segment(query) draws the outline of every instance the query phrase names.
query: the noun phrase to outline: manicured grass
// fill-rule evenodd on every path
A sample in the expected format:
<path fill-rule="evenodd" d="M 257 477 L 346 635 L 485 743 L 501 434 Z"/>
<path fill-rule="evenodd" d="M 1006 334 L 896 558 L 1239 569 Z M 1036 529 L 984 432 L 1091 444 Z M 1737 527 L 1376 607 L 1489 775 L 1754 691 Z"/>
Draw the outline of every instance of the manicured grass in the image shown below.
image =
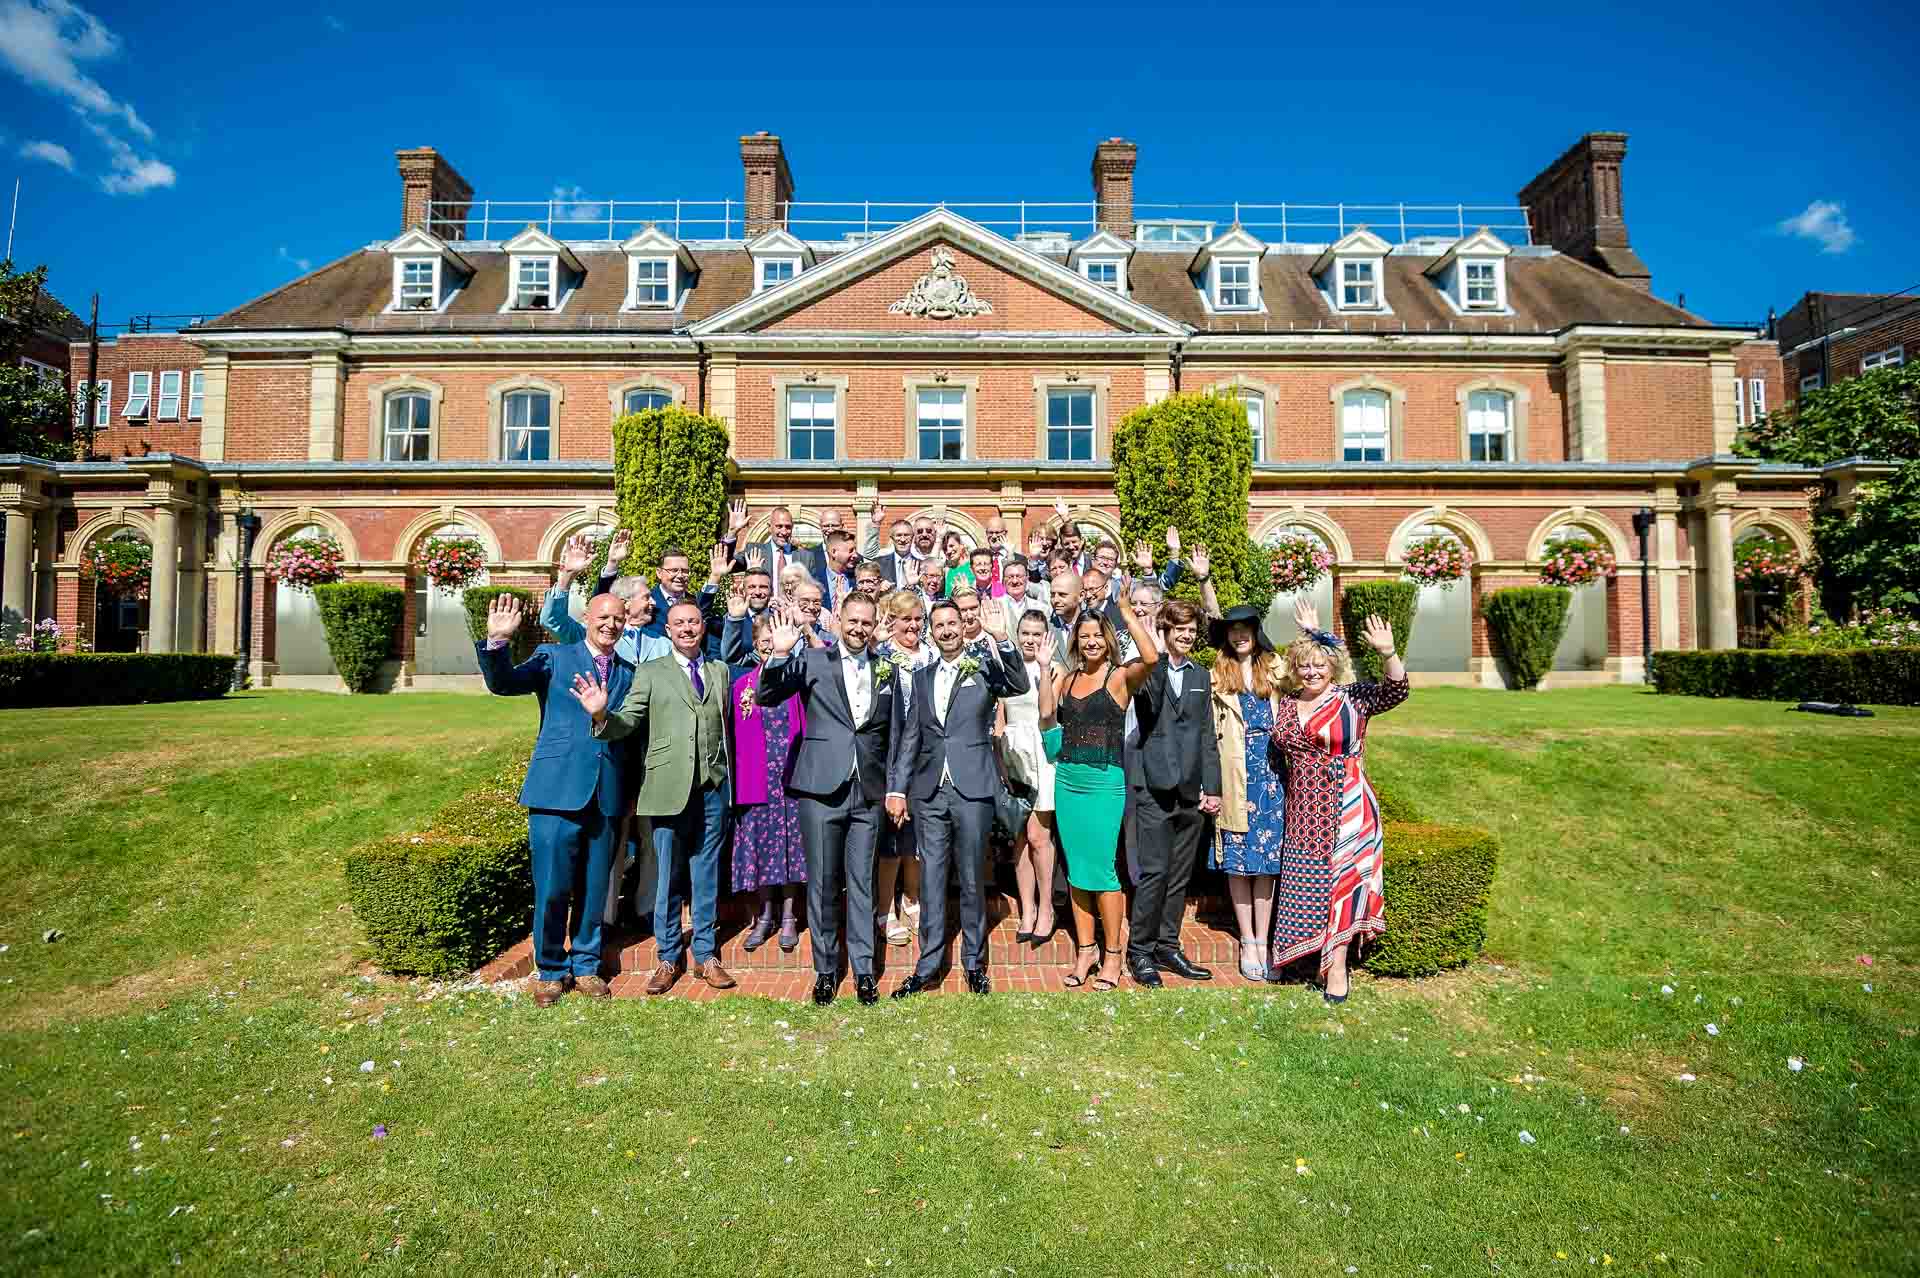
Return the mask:
<path fill-rule="evenodd" d="M 1855 722 L 1788 715 L 1775 705 L 1662 698 L 1618 688 L 1522 695 L 1427 689 L 1377 725 L 1372 763 L 1437 818 L 1489 823 L 1506 841 L 1486 963 L 1424 983 L 1363 982 L 1337 1014 L 1296 989 L 928 999 L 823 1010 L 764 1000 L 558 1005 L 356 975 L 336 860 L 351 841 L 403 827 L 525 745 L 532 706 L 473 698 L 262 694 L 227 703 L 0 715 L 0 865 L 13 889 L 0 904 L 0 1082 L 8 1127 L 0 1165 L 0 1267 L 11 1272 L 337 1272 L 382 1265 L 395 1272 L 784 1274 L 913 1273 L 1573 1273 L 1902 1273 L 1920 1263 L 1914 830 L 1920 829 L 1920 711 Z"/>

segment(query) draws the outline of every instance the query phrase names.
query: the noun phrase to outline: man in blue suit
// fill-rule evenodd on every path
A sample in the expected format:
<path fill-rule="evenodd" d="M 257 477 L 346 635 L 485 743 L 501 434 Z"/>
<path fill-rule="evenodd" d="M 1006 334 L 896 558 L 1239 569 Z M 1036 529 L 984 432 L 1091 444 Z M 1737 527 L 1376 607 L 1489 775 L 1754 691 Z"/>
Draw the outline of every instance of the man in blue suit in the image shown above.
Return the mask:
<path fill-rule="evenodd" d="M 623 796 L 624 743 L 594 737 L 590 718 L 567 691 L 581 675 L 597 676 L 611 705 L 619 706 L 632 682 L 634 666 L 614 653 L 624 627 L 623 601 L 604 593 L 590 601 L 583 642 L 541 645 L 529 660 L 517 666 L 510 663 L 509 643 L 523 621 L 518 597 L 498 595 L 488 609 L 487 640 L 477 646 L 479 667 L 488 690 L 499 695 L 535 695 L 541 707 L 541 725 L 519 801 L 528 808 L 534 894 L 535 1005 L 549 1007 L 570 988 L 597 998 L 611 993 L 600 973 L 604 925 L 602 919 Z M 568 927 L 569 907 L 574 917 L 570 937 Z"/>

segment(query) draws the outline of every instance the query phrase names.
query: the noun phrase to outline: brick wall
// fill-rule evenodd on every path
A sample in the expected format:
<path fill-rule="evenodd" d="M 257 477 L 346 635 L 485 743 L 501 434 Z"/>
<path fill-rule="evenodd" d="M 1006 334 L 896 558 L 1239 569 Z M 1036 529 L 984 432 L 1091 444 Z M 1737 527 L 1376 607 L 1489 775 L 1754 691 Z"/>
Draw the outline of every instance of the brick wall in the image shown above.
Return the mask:
<path fill-rule="evenodd" d="M 1760 402 L 1764 411 L 1773 411 L 1785 405 L 1789 399 L 1783 362 L 1777 347 L 1773 342 L 1757 341 L 1744 344 L 1735 350 L 1736 376 L 1741 380 L 1740 403 L 1742 407 L 1741 424 L 1750 425 L 1753 420 L 1753 399 L 1750 388 L 1753 381 L 1759 380 L 1763 387 Z"/>
<path fill-rule="evenodd" d="M 1920 361 L 1920 305 L 1914 305 L 1891 316 L 1887 321 L 1835 339 L 1826 355 L 1828 384 L 1860 375 L 1862 358 L 1897 346 L 1902 348 L 1905 363 Z M 1784 392 L 1788 400 L 1798 398 L 1800 380 L 1823 371 L 1823 352 L 1817 345 L 1783 359 Z"/>
<path fill-rule="evenodd" d="M 190 413 L 191 372 L 202 367 L 202 352 L 177 333 L 130 334 L 99 345 L 96 380 L 110 382 L 111 403 L 107 426 L 96 434 L 94 453 L 109 459 L 153 451 L 199 456 L 201 420 Z M 133 371 L 151 373 L 149 407 L 145 419 L 131 420 L 125 414 Z M 160 376 L 163 371 L 181 372 L 181 391 L 179 409 L 169 420 L 158 417 Z M 69 346 L 72 387 L 83 386 L 88 372 L 88 345 L 82 341 Z"/>
<path fill-rule="evenodd" d="M 888 313 L 887 306 L 906 296 L 920 276 L 930 270 L 931 246 L 884 266 L 850 284 L 765 326 L 765 331 L 820 330 L 947 332 L 954 330 L 1057 332 L 1112 331 L 1114 324 L 956 247 L 949 246 L 953 254 L 955 271 L 965 279 L 975 297 L 992 304 L 993 312 L 944 321 Z"/>
<path fill-rule="evenodd" d="M 311 373 L 307 360 L 235 356 L 230 360 L 228 378 L 225 455 L 228 460 L 273 461 L 305 460 L 309 454 L 309 408 L 311 393 Z M 197 438 L 192 453 L 198 452 Z"/>
<path fill-rule="evenodd" d="M 1607 454 L 1609 461 L 1651 460 L 1690 461 L 1714 453 L 1711 375 L 1705 360 L 1626 361 L 1610 358 L 1606 364 Z"/>

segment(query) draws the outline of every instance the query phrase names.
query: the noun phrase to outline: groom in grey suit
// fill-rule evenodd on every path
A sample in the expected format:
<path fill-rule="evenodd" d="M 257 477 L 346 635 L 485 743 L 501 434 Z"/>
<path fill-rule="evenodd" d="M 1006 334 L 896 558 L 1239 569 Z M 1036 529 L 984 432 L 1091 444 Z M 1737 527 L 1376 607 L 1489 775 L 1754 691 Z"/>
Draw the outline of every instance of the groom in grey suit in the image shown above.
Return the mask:
<path fill-rule="evenodd" d="M 830 647 L 794 649 L 803 636 L 800 628 L 784 617 L 772 634 L 773 652 L 759 680 L 759 700 L 772 704 L 798 695 L 804 708 L 806 725 L 785 789 L 795 795 L 807 863 L 808 922 L 816 980 L 812 1001 L 823 1006 L 831 1003 L 840 974 L 839 898 L 843 884 L 848 898 L 848 948 L 860 1003 L 877 1003 L 875 958 L 874 859 L 879 835 L 889 750 L 899 719 L 896 673 L 890 663 L 875 660 L 869 648 L 876 621 L 876 602 L 864 593 L 850 593 L 839 606 L 840 641 Z"/>
<path fill-rule="evenodd" d="M 1022 694 L 1029 687 L 1025 666 L 1008 638 L 1000 609 L 983 610 L 984 640 L 968 650 L 959 608 L 945 599 L 931 609 L 930 624 L 939 659 L 913 673 L 912 706 L 895 738 L 889 770 L 888 816 L 898 825 L 915 821 L 922 868 L 920 955 L 915 971 L 891 994 L 895 999 L 909 996 L 936 985 L 951 931 L 946 897 L 950 867 L 958 868 L 964 966 L 970 991 L 988 994 L 984 882 L 994 796 L 1001 783 L 991 738 L 997 700 Z"/>

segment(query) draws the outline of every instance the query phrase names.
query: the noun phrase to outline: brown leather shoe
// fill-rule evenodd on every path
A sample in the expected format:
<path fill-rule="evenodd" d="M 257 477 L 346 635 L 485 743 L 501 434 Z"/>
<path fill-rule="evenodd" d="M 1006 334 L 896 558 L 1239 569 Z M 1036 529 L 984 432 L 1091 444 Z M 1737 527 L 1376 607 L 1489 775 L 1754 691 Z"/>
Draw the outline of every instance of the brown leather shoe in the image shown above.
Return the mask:
<path fill-rule="evenodd" d="M 596 974 L 574 978 L 573 989 L 580 994 L 594 998 L 607 998 L 611 996 L 611 988 L 605 980 Z"/>
<path fill-rule="evenodd" d="M 536 976 L 529 979 L 529 984 L 535 1006 L 539 1008 L 549 1007 L 559 1000 L 567 991 L 570 986 L 570 977 L 555 981 L 541 980 Z"/>
<path fill-rule="evenodd" d="M 644 986 L 644 991 L 647 995 L 654 996 L 665 994 L 675 985 L 685 970 L 684 961 L 676 962 L 662 961 L 657 965 Z"/>
<path fill-rule="evenodd" d="M 715 959 L 700 964 L 695 965 L 695 974 L 713 988 L 719 990 L 736 988 L 737 983 Z"/>

